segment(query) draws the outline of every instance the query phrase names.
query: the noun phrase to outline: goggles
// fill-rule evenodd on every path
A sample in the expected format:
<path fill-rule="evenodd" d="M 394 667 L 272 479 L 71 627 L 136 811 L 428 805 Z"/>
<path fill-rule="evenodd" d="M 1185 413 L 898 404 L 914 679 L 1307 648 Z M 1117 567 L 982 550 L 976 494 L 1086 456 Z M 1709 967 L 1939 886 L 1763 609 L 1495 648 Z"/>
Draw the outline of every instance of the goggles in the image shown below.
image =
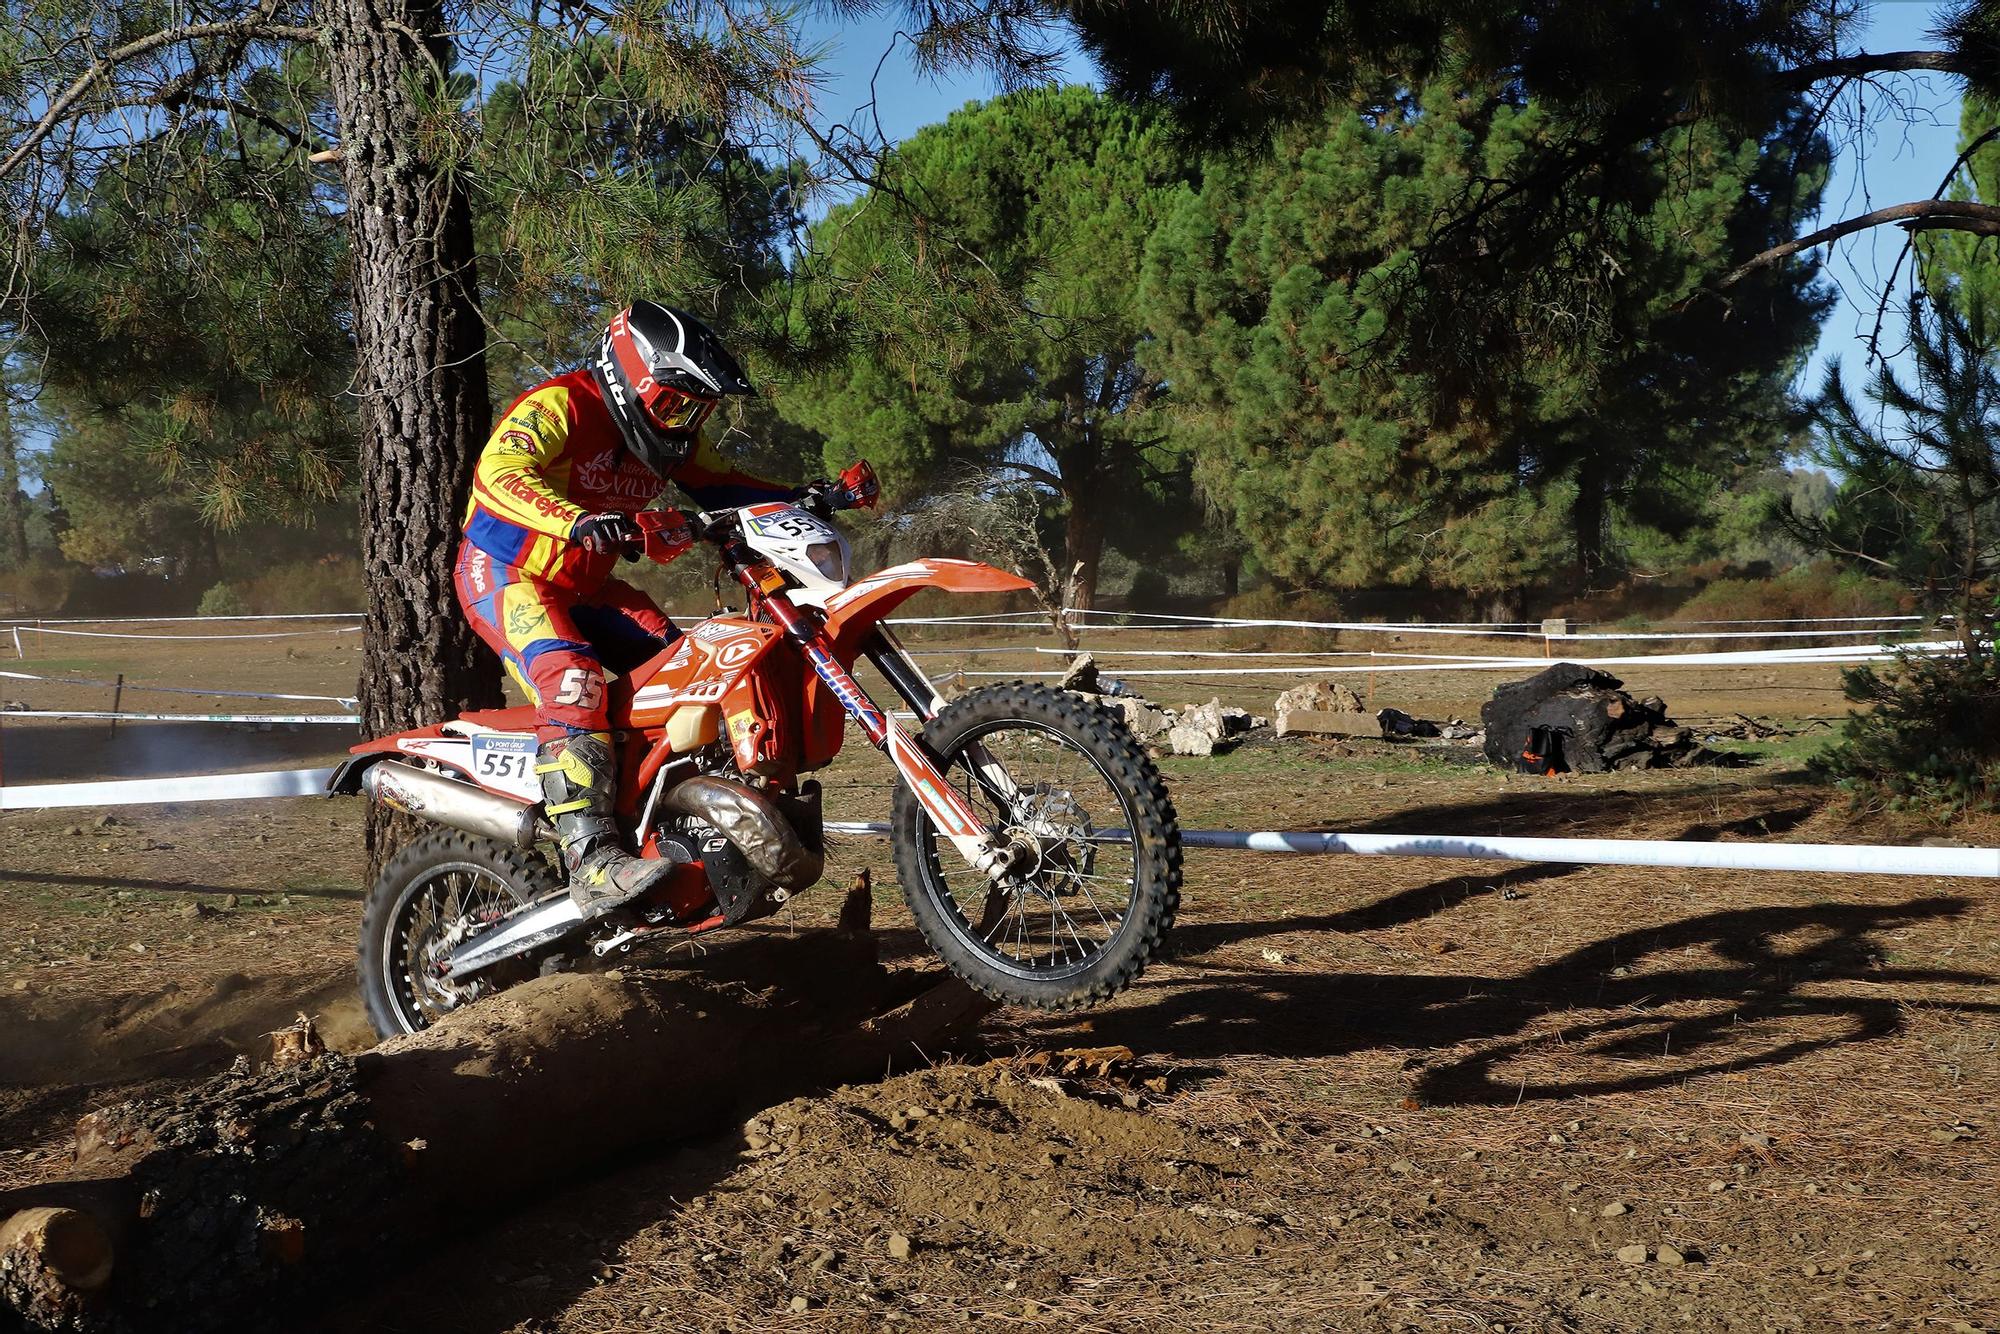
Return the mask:
<path fill-rule="evenodd" d="M 651 393 L 640 393 L 641 408 L 650 422 L 659 429 L 667 431 L 691 432 L 699 428 L 716 406 L 716 399 L 688 393 L 672 386 L 655 382 Z"/>

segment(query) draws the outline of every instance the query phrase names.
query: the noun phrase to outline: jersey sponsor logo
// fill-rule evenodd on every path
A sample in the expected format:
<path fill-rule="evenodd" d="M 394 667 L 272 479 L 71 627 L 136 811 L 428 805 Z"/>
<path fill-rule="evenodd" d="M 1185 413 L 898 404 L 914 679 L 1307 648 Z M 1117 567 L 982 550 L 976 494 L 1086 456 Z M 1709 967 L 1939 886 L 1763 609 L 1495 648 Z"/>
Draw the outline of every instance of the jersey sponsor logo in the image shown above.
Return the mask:
<path fill-rule="evenodd" d="M 506 492 L 509 496 L 546 517 L 567 516 L 575 511 L 575 506 L 535 490 L 520 474 L 508 473 L 499 480 L 500 489 Z"/>
<path fill-rule="evenodd" d="M 633 459 L 621 448 L 594 452 L 577 462 L 572 473 L 572 492 L 597 501 L 627 500 L 642 505 L 655 499 L 664 489 L 664 482 Z"/>
<path fill-rule="evenodd" d="M 508 428 L 501 431 L 498 441 L 502 447 L 529 454 L 537 453 L 538 445 L 534 436 L 526 430 Z"/>
<path fill-rule="evenodd" d="M 546 629 L 550 623 L 546 608 L 529 605 L 516 605 L 507 615 L 507 628 L 510 639 L 517 643 L 530 641 L 538 630 Z"/>

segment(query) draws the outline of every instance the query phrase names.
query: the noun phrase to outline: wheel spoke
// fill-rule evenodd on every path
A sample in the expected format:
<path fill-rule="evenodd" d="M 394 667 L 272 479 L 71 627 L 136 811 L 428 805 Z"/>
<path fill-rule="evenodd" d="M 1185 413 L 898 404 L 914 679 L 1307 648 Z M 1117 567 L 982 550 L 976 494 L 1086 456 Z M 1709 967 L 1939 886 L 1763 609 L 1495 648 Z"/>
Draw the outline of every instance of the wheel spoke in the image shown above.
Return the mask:
<path fill-rule="evenodd" d="M 1084 967 L 1110 945 L 1124 925 L 1137 891 L 1138 860 L 1124 831 L 1134 820 L 1125 795 L 1087 748 L 1070 737 L 1036 722 L 1011 718 L 967 735 L 944 759 L 953 770 L 954 787 L 989 819 L 988 830 L 1012 846 L 1017 868 L 1001 886 L 964 862 L 926 817 L 922 821 L 925 868 L 942 902 L 954 905 L 966 940 L 998 961 L 1017 967 L 1068 970 Z M 1016 795 L 1009 799 L 974 766 L 975 750 L 1006 773 Z M 1081 919 L 1061 900 L 1078 897 L 1089 910 Z M 1042 909 L 1028 901 L 1031 894 L 1046 902 L 1047 932 L 1041 930 Z M 1116 833 L 1098 827 L 1099 818 Z"/>

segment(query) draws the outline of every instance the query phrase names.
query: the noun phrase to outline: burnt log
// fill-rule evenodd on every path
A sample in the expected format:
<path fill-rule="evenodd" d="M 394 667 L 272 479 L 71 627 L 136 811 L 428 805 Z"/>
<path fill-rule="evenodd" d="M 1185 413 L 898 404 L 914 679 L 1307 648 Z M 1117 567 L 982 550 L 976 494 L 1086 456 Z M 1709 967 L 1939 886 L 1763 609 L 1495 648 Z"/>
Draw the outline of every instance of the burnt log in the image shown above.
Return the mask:
<path fill-rule="evenodd" d="M 1558 663 L 1525 680 L 1501 685 L 1481 710 L 1485 756 L 1498 766 L 1544 773 L 1568 772 L 1599 773 L 1617 770 L 1733 763 L 1734 758 L 1701 747 L 1688 729 L 1673 723 L 1661 698 L 1637 700 L 1623 691 L 1620 678 L 1574 663 Z"/>
<path fill-rule="evenodd" d="M 792 938 L 762 937 L 705 962 L 702 971 L 630 970 L 545 977 L 489 998 L 423 1033 L 395 1038 L 370 1051 L 252 1069 L 247 1061 L 198 1086 L 97 1111 L 78 1122 L 70 1167 L 62 1178 L 0 1194 L 0 1323 L 39 1331 L 236 1330 L 288 1327 L 304 1302 L 387 1272 L 400 1245 L 438 1227 L 480 1222 L 509 1201 L 634 1149 L 713 1131 L 755 1108 L 833 1084 L 880 1075 L 973 1029 L 993 1005 L 954 980 L 879 968 L 869 936 L 830 932 Z"/>

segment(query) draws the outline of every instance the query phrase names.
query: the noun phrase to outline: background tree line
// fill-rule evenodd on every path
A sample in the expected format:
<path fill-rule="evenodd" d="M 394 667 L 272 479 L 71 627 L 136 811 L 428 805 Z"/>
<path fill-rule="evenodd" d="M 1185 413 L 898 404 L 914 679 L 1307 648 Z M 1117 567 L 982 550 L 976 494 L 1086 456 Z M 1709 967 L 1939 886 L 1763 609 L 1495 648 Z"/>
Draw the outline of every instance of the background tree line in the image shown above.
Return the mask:
<path fill-rule="evenodd" d="M 714 150 L 698 124 L 642 110 L 609 38 L 565 50 L 548 76 L 559 111 L 536 113 L 535 75 L 488 91 L 477 153 L 488 172 L 548 198 L 474 209 L 490 405 L 584 354 L 609 304 L 648 291 L 697 305 L 748 344 L 769 392 L 728 425 L 726 441 L 769 470 L 801 475 L 868 453 L 906 510 L 974 478 L 1033 497 L 1076 604 L 1095 598 L 1107 557 L 1140 576 L 1141 592 L 1180 585 L 1234 593 L 1246 573 L 1298 589 L 1410 586 L 1506 603 L 1537 587 L 1559 594 L 1598 586 L 1624 562 L 1746 561 L 1777 550 L 1754 522 L 1764 498 L 1795 485 L 1782 466 L 1800 427 L 1786 394 L 1828 299 L 1798 258 L 1759 271 L 1730 307 L 1688 300 L 1814 208 L 1828 152 L 1792 104 L 1739 140 L 1700 124 L 1661 137 L 1619 187 L 1649 200 L 1602 257 L 1617 273 L 1602 310 L 1555 358 L 1520 357 L 1534 330 L 1513 328 L 1477 378 L 1438 363 L 1419 331 L 1396 323 L 1413 249 L 1468 182 L 1535 148 L 1551 133 L 1549 117 L 1517 88 L 1424 84 L 1384 73 L 1343 104 L 1244 144 L 1202 147 L 1164 116 L 1085 88 L 1031 88 L 962 110 L 889 153 L 870 185 L 805 228 L 785 162 Z M 42 459 L 44 539 L 75 563 L 165 571 L 197 591 L 282 551 L 302 560 L 348 551 L 355 538 L 352 303 L 345 232 L 315 202 L 316 172 L 261 122 L 234 120 L 135 154 L 58 214 L 36 284 L 32 343 L 51 451 Z M 613 248 L 589 241 L 561 181 L 605 166 L 632 186 Z M 294 63 L 289 97 L 323 98 L 322 86 Z"/>
<path fill-rule="evenodd" d="M 353 509 L 370 621 L 362 695 L 373 727 L 491 696 L 495 675 L 450 612 L 444 573 L 467 470 L 495 401 L 575 351 L 606 308 L 641 290 L 677 296 L 722 322 L 775 391 L 731 427 L 773 467 L 879 452 L 909 505 L 972 474 L 1034 502 L 1071 598 L 1093 597 L 1107 560 L 1322 589 L 1394 584 L 1507 603 L 1522 589 L 1599 587 L 1623 561 L 1735 554 L 1764 495 L 1801 488 L 1775 469 L 1807 420 L 1783 392 L 1825 301 L 1804 255 L 1817 243 L 1889 222 L 1970 244 L 2000 233 L 2000 208 L 1975 190 L 1904 202 L 1806 230 L 1827 167 L 1898 70 L 1941 70 L 1991 94 L 2000 63 L 1990 6 L 1945 11 L 1930 50 L 1868 52 L 1849 36 L 1864 5 L 1807 0 L 1258 3 L 988 0 L 823 5 L 833 23 L 890 8 L 905 12 L 923 71 L 970 60 L 1030 86 L 1050 67 L 1052 32 L 1082 42 L 1106 74 L 1106 93 L 1028 88 L 885 150 L 813 115 L 811 60 L 795 10 L 748 0 L 627 6 L 269 0 L 160 9 L 127 0 L 13 0 L 0 77 L 8 118 L 0 176 L 20 224 L 1 306 L 10 370 L 63 442 L 101 433 L 63 492 L 66 461 L 48 460 L 56 505 L 0 527 L 12 553 L 39 528 L 93 559 L 110 550 L 197 567 L 205 554 L 151 549 L 190 526 L 295 525 Z M 81 510 L 123 479 L 132 492 L 95 521 Z"/>

